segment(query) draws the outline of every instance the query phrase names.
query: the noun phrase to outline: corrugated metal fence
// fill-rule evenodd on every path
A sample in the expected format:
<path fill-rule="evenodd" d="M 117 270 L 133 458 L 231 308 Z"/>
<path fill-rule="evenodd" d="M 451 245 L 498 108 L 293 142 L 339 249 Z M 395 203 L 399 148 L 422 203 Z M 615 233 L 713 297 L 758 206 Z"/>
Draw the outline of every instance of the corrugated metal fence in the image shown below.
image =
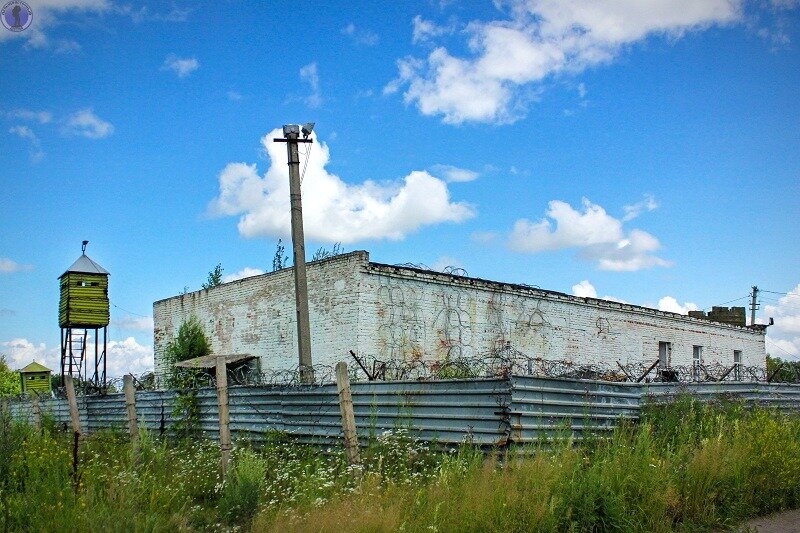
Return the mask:
<path fill-rule="evenodd" d="M 467 441 L 487 446 L 530 442 L 570 432 L 579 437 L 586 432 L 608 432 L 622 419 L 637 419 L 642 405 L 651 402 L 666 402 L 684 392 L 702 399 L 732 397 L 774 408 L 800 412 L 800 385 L 775 385 L 764 383 L 639 384 L 522 376 L 513 376 L 503 379 L 373 382 L 353 383 L 351 387 L 357 428 L 361 438 L 399 428 L 407 428 L 422 440 L 451 444 Z M 238 386 L 229 388 L 230 421 L 233 438 L 260 442 L 277 432 L 291 435 L 305 443 L 332 443 L 341 438 L 341 420 L 335 384 L 318 386 Z M 78 401 L 82 424 L 89 432 L 126 425 L 125 401 L 122 393 L 104 396 L 80 397 Z M 172 414 L 176 394 L 172 391 L 136 392 L 136 404 L 139 421 L 153 432 L 170 434 L 174 422 Z M 218 410 L 215 388 L 199 389 L 200 427 L 205 436 L 216 439 L 218 430 Z M 69 412 L 66 399 L 41 400 L 41 409 L 55 418 L 58 423 L 69 424 Z M 13 401 L 8 405 L 15 417 L 32 420 L 31 402 Z"/>

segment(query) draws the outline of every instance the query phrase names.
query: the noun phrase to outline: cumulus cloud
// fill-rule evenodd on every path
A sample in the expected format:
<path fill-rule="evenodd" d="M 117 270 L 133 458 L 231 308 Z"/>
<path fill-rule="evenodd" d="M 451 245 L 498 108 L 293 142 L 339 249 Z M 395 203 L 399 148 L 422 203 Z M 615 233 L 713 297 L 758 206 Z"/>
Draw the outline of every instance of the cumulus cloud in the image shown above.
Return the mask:
<path fill-rule="evenodd" d="M 141 374 L 153 370 L 154 364 L 153 350 L 152 346 L 140 345 L 134 337 L 128 337 L 123 340 L 113 340 L 108 342 L 106 359 L 108 377 L 119 377 L 127 373 Z M 24 338 L 17 338 L 9 341 L 0 342 L 0 352 L 6 354 L 11 368 L 18 369 L 23 367 L 33 361 L 43 364 L 56 373 L 60 370 L 60 350 L 58 346 L 48 347 L 45 342 L 36 344 Z M 94 343 L 87 343 L 87 352 L 94 354 Z"/>
<path fill-rule="evenodd" d="M 7 258 L 0 257 L 0 273 L 11 273 L 23 271 L 29 271 L 34 269 L 33 265 L 27 264 L 21 264 Z"/>
<path fill-rule="evenodd" d="M 370 239 L 384 239 L 399 240 L 424 226 L 447 222 L 461 222 L 474 216 L 474 210 L 470 205 L 460 202 L 452 202 L 446 182 L 423 171 L 414 171 L 398 182 L 380 183 L 369 180 L 359 184 L 350 184 L 325 169 L 330 160 L 329 147 L 315 138 L 315 142 L 301 149 L 310 150 L 303 180 L 304 230 L 308 239 L 326 242 L 350 243 Z M 255 164 L 229 163 L 219 175 L 219 195 L 210 203 L 209 214 L 217 216 L 240 216 L 238 228 L 243 237 L 282 237 L 290 234 L 289 184 L 284 143 L 274 143 L 272 139 L 283 134 L 276 128 L 260 140 L 270 160 L 270 166 L 263 176 L 259 175 Z"/>
<path fill-rule="evenodd" d="M 582 210 L 575 209 L 565 202 L 557 200 L 550 201 L 546 217 L 535 223 L 527 219 L 517 219 L 508 241 L 510 248 L 519 252 L 534 253 L 572 248 L 579 248 L 579 255 L 584 259 L 596 262 L 600 270 L 623 271 L 634 271 L 659 266 L 670 266 L 671 263 L 654 255 L 662 246 L 656 237 L 642 230 L 635 229 L 625 232 L 622 221 L 611 216 L 601 207 L 584 198 L 582 202 Z"/>
<path fill-rule="evenodd" d="M 112 134 L 114 130 L 114 126 L 96 115 L 91 108 L 87 108 L 74 113 L 68 117 L 66 124 L 65 132 L 69 134 L 81 136 L 93 139 L 98 139 L 106 137 Z"/>
<path fill-rule="evenodd" d="M 658 301 L 658 310 L 686 315 L 690 311 L 699 310 L 699 308 L 696 304 L 689 302 L 685 302 L 684 304 L 680 304 L 673 296 L 665 296 Z"/>
<path fill-rule="evenodd" d="M 771 355 L 783 358 L 796 360 L 800 358 L 800 284 L 799 284 L 785 295 L 780 297 L 777 302 L 764 305 L 764 316 L 774 318 L 775 324 L 768 329 L 767 344 L 767 350 Z"/>
<path fill-rule="evenodd" d="M 166 57 L 164 62 L 162 65 L 161 70 L 171 70 L 180 78 L 185 78 L 200 67 L 199 61 L 195 57 L 181 58 L 173 54 L 171 54 Z"/>
<path fill-rule="evenodd" d="M 259 275 L 264 274 L 263 270 L 256 268 L 247 266 L 238 272 L 231 274 L 223 276 L 222 281 L 225 283 L 245 278 Z"/>
<path fill-rule="evenodd" d="M 309 84 L 310 90 L 310 94 L 304 98 L 305 103 L 311 108 L 318 108 L 322 103 L 322 98 L 320 90 L 320 84 L 317 63 L 313 62 L 302 67 L 299 72 L 300 78 Z"/>
<path fill-rule="evenodd" d="M 437 164 L 430 167 L 431 174 L 442 177 L 446 182 L 465 182 L 472 181 L 478 178 L 480 174 L 474 171 L 457 167 L 450 165 Z"/>
<path fill-rule="evenodd" d="M 597 298 L 597 293 L 595 287 L 587 280 L 583 280 L 577 284 L 572 286 L 572 291 L 574 296 L 582 297 Z"/>
<path fill-rule="evenodd" d="M 583 280 L 577 284 L 572 286 L 572 294 L 579 297 L 594 298 L 600 298 L 600 299 L 624 304 L 629 302 L 613 296 L 607 295 L 602 296 L 602 298 L 598 297 L 596 289 L 589 280 Z"/>
<path fill-rule="evenodd" d="M 386 86 L 386 92 L 394 92 L 405 86 L 404 100 L 408 104 L 415 104 L 423 115 L 441 115 L 445 123 L 459 124 L 466 121 L 510 123 L 524 116 L 531 97 L 547 77 L 563 73 L 576 74 L 588 68 L 611 62 L 628 46 L 654 35 L 678 39 L 687 32 L 741 21 L 743 0 L 601 0 L 587 3 L 583 0 L 508 0 L 495 3 L 506 10 L 507 16 L 500 20 L 470 22 L 465 29 L 469 53 L 461 58 L 442 46 L 435 47 L 426 58 L 406 57 L 398 61 L 398 77 Z M 430 41 L 447 32 L 435 24 L 415 17 L 412 39 L 415 43 Z"/>

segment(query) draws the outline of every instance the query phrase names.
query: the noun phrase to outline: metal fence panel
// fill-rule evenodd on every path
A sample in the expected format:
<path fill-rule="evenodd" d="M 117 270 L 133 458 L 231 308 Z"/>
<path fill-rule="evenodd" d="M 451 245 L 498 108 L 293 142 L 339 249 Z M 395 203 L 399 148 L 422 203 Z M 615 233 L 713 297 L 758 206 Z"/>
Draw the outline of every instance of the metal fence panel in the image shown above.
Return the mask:
<path fill-rule="evenodd" d="M 357 432 L 362 443 L 389 430 L 405 428 L 414 436 L 424 441 L 455 444 L 467 441 L 485 446 L 532 442 L 557 436 L 581 438 L 591 433 L 608 434 L 623 420 L 637 420 L 642 405 L 672 401 L 683 393 L 705 401 L 721 398 L 732 398 L 785 411 L 800 412 L 800 385 L 757 382 L 688 383 L 620 383 L 562 378 L 547 378 L 515 375 L 508 378 L 424 381 L 381 381 L 352 383 L 351 387 Z M 342 439 L 341 422 L 337 391 L 334 385 L 310 386 L 262 386 L 231 386 L 229 393 L 231 431 L 235 439 L 263 442 L 276 432 L 290 435 L 302 442 L 331 445 Z M 156 434 L 175 435 L 176 391 L 141 391 L 136 393 L 136 406 L 139 425 Z M 82 426 L 88 433 L 107 428 L 125 428 L 127 418 L 123 394 L 78 398 Z M 205 437 L 217 439 L 219 426 L 216 389 L 204 388 L 197 391 L 200 430 Z M 40 402 L 42 412 L 67 429 L 71 423 L 66 399 L 43 398 Z M 7 402 L 13 417 L 31 422 L 33 418 L 30 399 Z"/>

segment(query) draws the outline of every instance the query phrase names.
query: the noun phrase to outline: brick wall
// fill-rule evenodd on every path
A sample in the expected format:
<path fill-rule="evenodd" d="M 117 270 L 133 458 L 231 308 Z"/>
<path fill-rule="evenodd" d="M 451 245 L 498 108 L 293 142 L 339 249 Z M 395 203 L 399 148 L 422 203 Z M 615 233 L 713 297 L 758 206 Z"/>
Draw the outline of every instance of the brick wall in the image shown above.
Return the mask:
<path fill-rule="evenodd" d="M 691 365 L 694 345 L 703 346 L 704 363 L 732 365 L 734 349 L 742 351 L 742 363 L 747 366 L 765 367 L 764 335 L 748 329 L 641 307 L 505 284 L 370 263 L 362 283 L 360 318 L 362 332 L 375 332 L 371 335 L 362 334 L 358 340 L 361 353 L 374 355 L 382 359 L 409 358 L 480 357 L 494 353 L 508 344 L 526 356 L 548 359 L 568 359 L 580 364 L 651 363 L 658 359 L 660 341 L 672 344 L 671 365 Z"/>
<path fill-rule="evenodd" d="M 261 357 L 261 369 L 287 370 L 296 368 L 298 364 L 293 270 L 289 268 L 278 271 L 243 279 L 155 302 L 153 310 L 154 322 L 154 346 L 156 369 L 160 375 L 162 357 L 167 345 L 175 336 L 180 325 L 193 314 L 199 318 L 211 340 L 213 352 L 222 354 L 248 353 Z M 349 357 L 348 350 L 357 348 L 356 335 L 358 328 L 358 286 L 360 278 L 356 268 L 368 261 L 366 252 L 357 252 L 309 264 L 307 270 L 309 294 L 309 313 L 312 326 L 312 358 L 315 364 L 331 365 L 345 357 Z"/>
<path fill-rule="evenodd" d="M 367 252 L 359 251 L 308 264 L 309 307 L 312 333 L 312 357 L 315 365 L 331 365 L 349 359 L 348 350 L 382 359 L 483 357 L 509 345 L 526 356 L 550 359 L 570 359 L 579 364 L 651 363 L 658 358 L 659 342 L 672 343 L 672 365 L 691 365 L 693 345 L 703 346 L 704 363 L 732 365 L 734 350 L 741 350 L 743 365 L 765 367 L 764 334 L 748 329 L 636 306 L 574 296 L 526 287 L 371 263 Z M 203 322 L 215 353 L 250 353 L 260 357 L 263 370 L 290 370 L 298 367 L 296 336 L 293 270 L 286 269 L 155 302 L 154 307 L 156 368 L 160 372 L 161 356 L 183 322 L 193 313 Z"/>

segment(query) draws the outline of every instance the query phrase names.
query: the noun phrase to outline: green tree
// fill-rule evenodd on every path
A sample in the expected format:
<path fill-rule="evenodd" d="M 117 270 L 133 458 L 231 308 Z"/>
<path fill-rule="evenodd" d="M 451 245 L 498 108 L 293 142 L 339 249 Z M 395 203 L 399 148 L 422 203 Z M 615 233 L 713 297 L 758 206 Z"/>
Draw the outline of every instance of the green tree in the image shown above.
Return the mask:
<path fill-rule="evenodd" d="M 20 394 L 21 390 L 20 385 L 20 376 L 18 372 L 12 371 L 8 365 L 6 357 L 4 354 L 0 354 L 0 397 L 7 396 L 14 396 Z"/>
<path fill-rule="evenodd" d="M 285 255 L 285 249 L 282 243 L 282 239 L 278 239 L 276 247 L 276 251 L 273 260 L 272 271 L 274 272 L 287 267 L 288 259 Z"/>
<path fill-rule="evenodd" d="M 223 269 L 220 262 L 218 263 L 213 270 L 208 273 L 208 277 L 206 282 L 200 286 L 204 289 L 209 289 L 218 286 L 222 284 L 222 275 Z"/>
<path fill-rule="evenodd" d="M 204 331 L 202 324 L 196 316 L 192 315 L 180 326 L 176 338 L 168 343 L 164 356 L 164 360 L 167 366 L 166 379 L 166 387 L 178 390 L 172 414 L 176 421 L 175 426 L 176 434 L 180 437 L 194 437 L 199 429 L 199 422 L 200 410 L 197 396 L 198 386 L 198 370 L 192 369 L 184 369 L 174 366 L 179 362 L 212 354 L 210 342 Z"/>
<path fill-rule="evenodd" d="M 767 353 L 767 376 L 772 377 L 771 382 L 784 382 L 795 383 L 800 382 L 800 361 L 787 361 L 777 357 L 773 357 Z"/>
<path fill-rule="evenodd" d="M 210 342 L 199 319 L 195 315 L 191 315 L 179 328 L 176 338 L 168 343 L 165 352 L 165 360 L 171 364 L 198 357 L 202 357 L 211 354 Z"/>
<path fill-rule="evenodd" d="M 312 261 L 326 259 L 340 255 L 344 251 L 341 246 L 341 242 L 335 242 L 331 250 L 322 247 L 318 248 L 312 257 Z"/>

